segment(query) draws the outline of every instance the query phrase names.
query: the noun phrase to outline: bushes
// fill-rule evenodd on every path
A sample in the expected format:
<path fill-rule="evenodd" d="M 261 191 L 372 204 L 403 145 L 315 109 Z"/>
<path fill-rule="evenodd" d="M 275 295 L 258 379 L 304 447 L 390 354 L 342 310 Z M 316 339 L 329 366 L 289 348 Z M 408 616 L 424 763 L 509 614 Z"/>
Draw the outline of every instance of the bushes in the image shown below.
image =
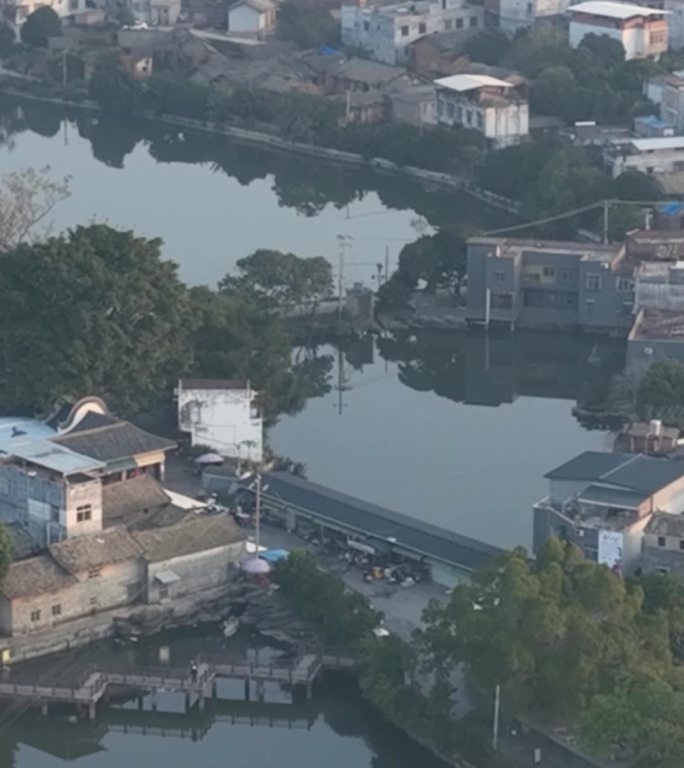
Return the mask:
<path fill-rule="evenodd" d="M 29 15 L 21 28 L 21 40 L 27 45 L 34 47 L 47 47 L 49 37 L 60 36 L 62 33 L 61 22 L 56 12 L 50 6 L 43 6 Z"/>

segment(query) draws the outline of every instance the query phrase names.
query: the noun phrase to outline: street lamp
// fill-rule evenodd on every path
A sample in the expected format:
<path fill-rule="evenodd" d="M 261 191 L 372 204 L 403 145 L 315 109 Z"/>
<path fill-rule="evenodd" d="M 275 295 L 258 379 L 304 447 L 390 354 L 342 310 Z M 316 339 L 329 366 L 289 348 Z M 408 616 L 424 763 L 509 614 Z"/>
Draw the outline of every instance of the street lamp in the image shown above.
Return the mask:
<path fill-rule="evenodd" d="M 268 484 L 262 486 L 262 475 L 257 471 L 256 473 L 248 472 L 238 477 L 241 480 L 246 480 L 250 478 L 254 475 L 254 483 L 250 484 L 249 489 L 255 490 L 255 552 L 253 556 L 248 558 L 243 562 L 241 567 L 248 573 L 268 573 L 270 570 L 270 565 L 259 557 L 260 547 L 261 505 L 261 492 L 268 490 Z"/>

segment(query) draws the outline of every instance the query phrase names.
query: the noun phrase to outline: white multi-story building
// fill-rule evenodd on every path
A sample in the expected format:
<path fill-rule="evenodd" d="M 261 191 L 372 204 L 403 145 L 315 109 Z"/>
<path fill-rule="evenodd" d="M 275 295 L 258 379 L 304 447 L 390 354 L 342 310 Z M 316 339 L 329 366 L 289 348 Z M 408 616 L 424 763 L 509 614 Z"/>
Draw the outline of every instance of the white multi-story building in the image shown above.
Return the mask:
<path fill-rule="evenodd" d="M 224 457 L 243 459 L 259 463 L 263 460 L 263 422 L 260 409 L 257 403 L 257 394 L 248 383 L 224 380 L 186 379 L 179 381 L 177 393 L 179 430 L 190 434 L 192 445 L 204 445 Z"/>
<path fill-rule="evenodd" d="M 475 130 L 483 134 L 496 149 L 517 144 L 529 134 L 529 106 L 527 101 L 517 93 L 512 83 L 485 75 L 471 74 L 460 74 L 436 80 L 438 121 L 443 124 L 456 125 Z"/>
<path fill-rule="evenodd" d="M 366 0 L 348 0 L 341 6 L 341 38 L 344 45 L 365 50 L 371 58 L 392 65 L 405 63 L 409 56 L 409 44 L 423 36 L 435 33 L 481 28 L 483 24 L 483 7 L 469 5 L 463 0 L 424 0 L 386 5 L 366 5 Z"/>
<path fill-rule="evenodd" d="M 589 0 L 569 7 L 568 12 L 570 18 L 569 29 L 569 45 L 576 49 L 588 34 L 608 37 L 621 43 L 624 47 L 626 59 L 643 58 L 657 58 L 668 50 L 668 27 L 666 19 L 667 12 L 659 9 L 626 3 L 610 2 L 602 0 Z"/>

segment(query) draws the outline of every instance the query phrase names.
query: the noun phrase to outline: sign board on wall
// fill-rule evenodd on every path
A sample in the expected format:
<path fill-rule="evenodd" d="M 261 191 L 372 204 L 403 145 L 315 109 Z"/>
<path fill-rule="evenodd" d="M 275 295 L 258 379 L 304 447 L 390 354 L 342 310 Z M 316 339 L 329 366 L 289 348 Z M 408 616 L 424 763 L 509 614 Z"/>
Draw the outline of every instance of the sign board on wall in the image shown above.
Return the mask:
<path fill-rule="evenodd" d="M 600 530 L 598 538 L 598 563 L 603 564 L 612 569 L 621 567 L 623 559 L 623 534 L 619 532 Z"/>

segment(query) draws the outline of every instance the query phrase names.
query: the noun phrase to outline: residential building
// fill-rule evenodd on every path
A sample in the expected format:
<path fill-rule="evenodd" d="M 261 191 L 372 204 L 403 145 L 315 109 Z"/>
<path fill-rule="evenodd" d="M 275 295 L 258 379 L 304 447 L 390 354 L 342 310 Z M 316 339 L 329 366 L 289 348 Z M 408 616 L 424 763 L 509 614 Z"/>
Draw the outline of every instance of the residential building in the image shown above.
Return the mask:
<path fill-rule="evenodd" d="M 239 0 L 228 8 L 228 31 L 232 33 L 263 36 L 270 32 L 275 25 L 277 4 L 271 0 Z"/>
<path fill-rule="evenodd" d="M 666 121 L 654 115 L 637 116 L 634 120 L 634 133 L 639 137 L 648 138 L 674 136 L 675 132 L 675 128 L 674 124 Z"/>
<path fill-rule="evenodd" d="M 132 536 L 144 553 L 144 565 L 143 592 L 145 601 L 149 603 L 162 602 L 221 587 L 226 583 L 234 566 L 245 556 L 245 536 L 229 515 L 222 514 L 209 517 L 195 517 L 177 525 L 132 532 Z"/>
<path fill-rule="evenodd" d="M 485 0 L 485 6 L 492 23 L 508 35 L 512 36 L 518 31 L 532 26 L 541 21 L 562 16 L 567 10 L 571 0 Z"/>
<path fill-rule="evenodd" d="M 46 3 L 41 0 L 19 0 L 16 3 L 15 21 L 17 25 L 21 25 L 29 15 L 39 8 L 47 5 L 51 7 L 61 19 L 75 19 L 80 14 L 87 14 L 89 10 L 86 0 L 48 0 Z"/>
<path fill-rule="evenodd" d="M 644 262 L 637 267 L 635 274 L 635 310 L 638 311 L 643 308 L 657 310 L 684 312 L 684 261 L 668 262 L 658 261 L 656 262 Z"/>
<path fill-rule="evenodd" d="M 340 95 L 348 93 L 377 91 L 383 93 L 402 90 L 412 82 L 405 68 L 383 64 L 379 62 L 353 57 L 349 58 L 337 52 L 325 53 L 315 51 L 303 54 L 299 60 L 312 73 L 311 80 L 319 88 L 322 95 Z"/>
<path fill-rule="evenodd" d="M 679 576 L 684 576 L 684 514 L 654 514 L 644 530 L 642 568 L 645 572 L 672 573 Z"/>
<path fill-rule="evenodd" d="M 479 131 L 496 149 L 516 144 L 528 136 L 529 130 L 529 108 L 528 103 L 511 83 L 487 75 L 469 74 L 461 74 L 439 79 L 434 81 L 437 91 L 437 114 L 439 123 L 453 126 L 455 125 Z"/>
<path fill-rule="evenodd" d="M 341 38 L 344 45 L 365 50 L 370 58 L 392 65 L 406 63 L 410 56 L 410 44 L 421 37 L 435 33 L 466 30 L 477 31 L 483 29 L 483 11 L 481 6 L 468 5 L 464 0 L 417 0 L 409 4 L 394 3 L 386 5 L 377 4 L 367 5 L 365 0 L 348 0 L 341 6 Z"/>
<path fill-rule="evenodd" d="M 468 281 L 466 320 L 472 324 L 502 323 L 514 327 L 620 332 L 625 333 L 631 324 L 634 297 L 631 270 L 624 265 L 624 246 L 572 242 L 523 240 L 503 238 L 470 238 L 467 243 Z"/>
<path fill-rule="evenodd" d="M 258 393 L 254 392 L 249 383 L 225 380 L 184 379 L 179 381 L 177 392 L 179 430 L 190 434 L 191 445 L 203 445 L 223 456 L 257 462 L 261 462 L 263 458 L 263 424 L 261 410 L 258 404 Z"/>
<path fill-rule="evenodd" d="M 639 565 L 644 530 L 655 512 L 677 515 L 684 510 L 684 461 L 638 455 L 587 451 L 545 475 L 549 483 L 548 495 L 534 506 L 533 548 L 536 555 L 552 536 L 571 541 L 591 560 L 628 574 Z"/>
<path fill-rule="evenodd" d="M 633 170 L 655 176 L 667 192 L 675 194 L 684 192 L 684 136 L 616 140 L 608 143 L 603 150 L 603 159 L 615 179 L 626 171 Z"/>
<path fill-rule="evenodd" d="M 684 363 L 684 312 L 673 310 L 663 310 L 642 308 L 637 313 L 632 327 L 628 335 L 627 352 L 627 367 L 642 371 L 657 361 L 669 359 L 676 359 Z"/>
<path fill-rule="evenodd" d="M 627 233 L 625 241 L 626 249 L 626 260 L 636 265 L 644 261 L 674 262 L 679 261 L 684 261 L 684 232 L 676 230 L 680 228 L 675 226 L 666 229 L 659 227 L 655 229 L 635 230 Z M 656 222 L 661 222 L 658 212 L 656 209 Z M 676 208 L 678 204 L 674 203 L 672 210 L 676 213 Z"/>
<path fill-rule="evenodd" d="M 431 85 L 424 85 L 405 89 L 389 95 L 391 107 L 391 116 L 392 120 L 409 124 L 420 129 L 426 126 L 432 126 L 437 124 L 437 109 L 436 88 Z"/>
<path fill-rule="evenodd" d="M 672 125 L 678 132 L 684 130 L 684 70 L 651 77 L 644 82 L 643 91 L 645 96 L 659 106 L 660 117 L 665 124 Z"/>
<path fill-rule="evenodd" d="M 658 58 L 668 50 L 668 27 L 666 19 L 667 13 L 661 9 L 626 3 L 610 2 L 606 0 L 590 0 L 569 7 L 569 45 L 576 49 L 587 34 L 607 36 L 623 45 L 626 59 L 643 58 Z"/>
<path fill-rule="evenodd" d="M 676 231 L 680 231 L 684 229 L 684 203 L 680 202 L 670 202 L 655 206 L 653 227 L 655 230 Z M 684 242 L 684 232 L 682 239 Z"/>
<path fill-rule="evenodd" d="M 668 13 L 667 19 L 668 29 L 668 40 L 670 50 L 680 50 L 684 45 L 684 3 L 680 0 L 662 0 L 661 8 Z"/>
<path fill-rule="evenodd" d="M 677 449 L 680 432 L 679 428 L 663 426 L 662 421 L 655 419 L 648 422 L 634 422 L 623 428 L 617 436 L 615 442 L 615 450 L 620 452 L 639 453 L 650 455 L 661 455 L 673 453 Z"/>
<path fill-rule="evenodd" d="M 128 7 L 137 22 L 142 22 L 154 26 L 166 27 L 175 25 L 179 18 L 181 11 L 181 0 L 127 0 Z"/>
<path fill-rule="evenodd" d="M 455 31 L 445 32 L 439 32 L 421 37 L 410 44 L 409 62 L 412 69 L 421 76 L 432 79 L 438 77 L 457 73 L 470 63 L 467 57 L 463 53 L 465 43 L 472 37 L 480 33 L 483 25 L 479 24 L 473 28 L 464 26 Z M 481 13 L 483 8 L 478 9 Z"/>

